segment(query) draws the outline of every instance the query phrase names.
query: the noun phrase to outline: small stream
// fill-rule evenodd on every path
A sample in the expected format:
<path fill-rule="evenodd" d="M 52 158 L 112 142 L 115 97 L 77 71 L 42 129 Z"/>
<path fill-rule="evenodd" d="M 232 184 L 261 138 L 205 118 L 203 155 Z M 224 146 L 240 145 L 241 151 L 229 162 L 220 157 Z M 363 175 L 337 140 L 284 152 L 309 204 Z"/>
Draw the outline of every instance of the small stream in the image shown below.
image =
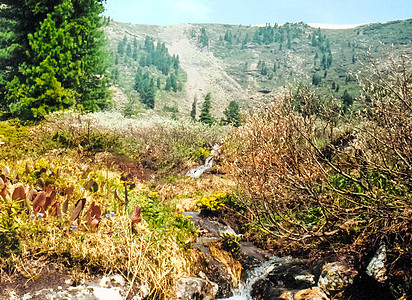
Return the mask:
<path fill-rule="evenodd" d="M 273 256 L 264 261 L 261 265 L 246 271 L 246 281 L 240 284 L 238 288 L 234 291 L 234 295 L 228 298 L 220 298 L 216 300 L 252 300 L 251 292 L 254 283 L 261 279 L 265 278 L 273 269 L 290 260 L 290 257 L 285 257 L 281 258 L 276 256 Z M 183 212 L 184 216 L 188 217 L 190 216 L 197 226 L 209 233 L 207 235 L 197 237 L 197 242 L 195 246 L 205 253 L 209 243 L 219 241 L 221 238 L 220 234 L 225 233 L 229 233 L 241 237 L 231 227 L 212 220 L 201 217 L 199 212 Z M 206 170 L 211 168 L 213 164 L 213 159 L 220 146 L 216 145 L 213 148 L 211 156 L 207 158 L 204 164 L 196 168 L 189 170 L 186 175 L 195 178 L 199 178 Z M 249 243 L 241 243 L 245 248 L 248 247 L 255 253 L 257 248 Z"/>
<path fill-rule="evenodd" d="M 195 178 L 199 178 L 206 170 L 210 169 L 213 165 L 213 161 L 214 157 L 218 154 L 218 150 L 220 149 L 220 145 L 219 144 L 215 144 L 212 148 L 211 152 L 211 156 L 208 157 L 205 161 L 204 165 L 202 165 L 196 168 L 189 170 L 186 174 L 186 176 L 189 176 Z"/>
<path fill-rule="evenodd" d="M 206 159 L 205 164 L 198 167 L 194 169 L 189 170 L 186 174 L 186 176 L 189 176 L 194 178 L 198 178 L 202 175 L 204 171 L 211 168 L 213 164 L 213 156 L 211 156 Z"/>
<path fill-rule="evenodd" d="M 216 300 L 252 300 L 251 293 L 253 284 L 257 281 L 264 278 L 269 273 L 277 266 L 281 265 L 287 258 L 281 258 L 273 255 L 270 259 L 265 262 L 260 266 L 253 269 L 247 271 L 247 281 L 241 284 L 238 289 L 232 297 L 226 298 L 221 298 Z"/>

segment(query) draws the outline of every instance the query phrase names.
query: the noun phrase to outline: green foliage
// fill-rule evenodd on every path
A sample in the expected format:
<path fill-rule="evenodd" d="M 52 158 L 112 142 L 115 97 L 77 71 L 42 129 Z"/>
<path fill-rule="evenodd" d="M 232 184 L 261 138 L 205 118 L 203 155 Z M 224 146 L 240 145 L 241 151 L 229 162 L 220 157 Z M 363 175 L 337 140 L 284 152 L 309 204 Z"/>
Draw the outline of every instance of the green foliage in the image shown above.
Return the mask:
<path fill-rule="evenodd" d="M 131 139 L 96 131 L 80 132 L 77 133 L 72 131 L 60 130 L 55 133 L 51 138 L 52 144 L 48 147 L 75 149 L 81 146 L 84 151 L 88 153 L 109 152 L 115 155 L 122 155 L 131 156 L 137 153 L 139 149 L 136 149 L 136 142 Z M 46 135 L 44 139 L 49 139 Z"/>
<path fill-rule="evenodd" d="M 191 222 L 190 218 L 183 217 L 181 213 L 176 213 L 172 207 L 162 201 L 157 192 L 152 192 L 148 193 L 143 193 L 137 196 L 133 196 L 128 209 L 130 215 L 134 206 L 138 204 L 141 205 L 142 213 L 143 218 L 149 225 L 152 230 L 161 230 L 166 236 L 171 234 L 176 235 L 177 241 L 180 245 L 186 247 L 190 246 L 192 240 L 191 237 L 195 233 L 196 229 L 195 225 Z"/>
<path fill-rule="evenodd" d="M 223 233 L 219 235 L 223 238 L 222 239 L 221 241 L 223 250 L 230 252 L 235 259 L 240 257 L 240 244 L 241 240 L 240 237 L 233 235 L 235 234 L 227 233 Z"/>
<path fill-rule="evenodd" d="M 153 109 L 155 105 L 155 88 L 154 81 L 153 77 L 149 77 L 151 76 L 147 70 L 143 75 L 142 70 L 142 68 L 139 68 L 136 74 L 135 80 L 135 84 L 134 89 L 139 92 L 142 103 L 146 104 L 149 108 Z"/>
<path fill-rule="evenodd" d="M 19 64 L 9 72 L 13 76 L 5 88 L 6 101 L 12 114 L 23 119 L 41 119 L 51 112 L 75 106 L 86 111 L 95 111 L 108 105 L 107 100 L 109 96 L 106 72 L 108 66 L 104 47 L 103 33 L 99 29 L 101 20 L 99 16 L 103 9 L 100 1 L 79 2 L 64 0 L 51 5 L 42 3 L 34 5 L 26 2 L 21 9 L 27 14 L 31 16 L 30 23 L 31 27 L 26 27 L 28 21 L 23 19 L 19 8 L 14 7 L 17 3 L 10 4 L 11 13 L 7 18 L 16 24 L 16 30 L 23 30 L 24 36 L 20 31 L 9 43 L 13 43 L 20 40 L 20 50 L 9 55 L 18 57 Z"/>
<path fill-rule="evenodd" d="M 207 35 L 206 30 L 203 26 L 201 29 L 201 33 L 198 40 L 200 45 L 202 46 L 200 47 L 207 47 L 209 44 L 209 39 Z"/>
<path fill-rule="evenodd" d="M 224 209 L 225 208 L 225 204 L 224 202 L 226 198 L 226 194 L 224 193 L 219 193 L 209 197 L 203 197 L 196 202 L 197 205 L 201 210 L 204 215 L 217 215 L 221 213 Z"/>
<path fill-rule="evenodd" d="M 17 201 L 13 201 L 8 195 L 4 198 L 0 196 L 0 258 L 6 258 L 10 256 L 10 255 L 19 251 L 19 247 L 18 224 L 16 219 L 21 210 L 21 204 Z"/>
<path fill-rule="evenodd" d="M 20 122 L 19 120 L 9 120 L 4 122 L 0 122 L 0 142 L 7 143 L 16 143 L 20 142 L 29 135 L 29 129 L 27 126 L 23 126 Z"/>
<path fill-rule="evenodd" d="M 200 111 L 199 121 L 208 125 L 212 125 L 214 123 L 214 119 L 210 113 L 211 105 L 211 93 L 207 93 L 205 96 L 204 101 L 202 105 L 201 112 Z"/>
<path fill-rule="evenodd" d="M 235 101 L 231 101 L 228 106 L 223 113 L 226 117 L 223 121 L 224 124 L 230 124 L 236 127 L 239 127 L 241 124 L 241 118 L 239 104 Z"/>

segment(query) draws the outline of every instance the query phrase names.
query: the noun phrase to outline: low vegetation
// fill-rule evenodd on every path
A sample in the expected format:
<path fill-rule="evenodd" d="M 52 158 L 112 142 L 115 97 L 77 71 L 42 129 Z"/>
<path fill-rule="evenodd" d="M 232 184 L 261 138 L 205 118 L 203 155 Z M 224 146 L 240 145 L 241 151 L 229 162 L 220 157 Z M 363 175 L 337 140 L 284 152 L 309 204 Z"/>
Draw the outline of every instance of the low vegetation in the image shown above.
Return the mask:
<path fill-rule="evenodd" d="M 339 254 L 360 253 L 359 260 L 364 253 L 374 252 L 380 243 L 386 243 L 390 252 L 389 274 L 397 283 L 410 280 L 411 243 L 411 177 L 412 139 L 408 132 L 412 131 L 411 74 L 410 60 L 406 55 L 395 59 L 389 59 L 385 66 L 372 64 L 372 77 L 363 84 L 362 109 L 351 120 L 339 114 L 330 114 L 331 107 L 320 105 L 314 113 L 313 104 L 317 102 L 315 94 L 301 88 L 296 92 L 289 92 L 273 100 L 273 104 L 267 110 L 255 114 L 249 118 L 245 125 L 229 134 L 225 141 L 223 151 L 227 169 L 237 182 L 246 196 L 243 200 L 247 209 L 250 223 L 257 222 L 259 230 L 264 232 L 281 251 L 301 251 L 313 257 L 320 257 L 325 254 Z M 300 102 L 299 108 L 294 104 Z"/>
<path fill-rule="evenodd" d="M 1 122 L 1 144 L 0 164 L 1 174 L 0 189 L 1 207 L 0 222 L 2 279 L 20 274 L 34 281 L 41 273 L 41 269 L 31 269 L 30 264 L 34 259 L 48 263 L 52 262 L 64 265 L 72 274 L 73 284 L 87 274 L 98 271 L 120 273 L 132 282 L 149 284 L 152 298 L 157 299 L 172 295 L 175 279 L 190 275 L 194 266 L 192 248 L 196 230 L 190 219 L 182 216 L 179 197 L 196 197 L 216 191 L 217 186 L 207 182 L 189 191 L 186 183 L 178 190 L 179 183 L 187 179 L 172 176 L 194 163 L 202 162 L 208 153 L 209 145 L 224 135 L 225 129 L 221 127 L 211 127 L 198 123 L 160 119 L 148 121 L 125 119 L 120 116 L 100 113 L 83 115 L 72 112 L 51 114 L 47 121 L 37 126 L 23 126 L 17 121 Z M 43 193 L 50 203 L 39 206 L 36 196 Z M 88 216 L 97 205 L 100 214 L 90 215 L 98 225 L 90 221 Z M 78 217 L 73 217 L 77 212 L 80 199 L 85 201 Z M 166 192 L 172 179 L 174 183 L 174 194 Z M 136 217 L 133 213 L 135 207 L 140 207 L 141 217 Z M 149 179 L 159 179 L 150 184 Z M 187 205 L 194 207 L 194 200 Z"/>

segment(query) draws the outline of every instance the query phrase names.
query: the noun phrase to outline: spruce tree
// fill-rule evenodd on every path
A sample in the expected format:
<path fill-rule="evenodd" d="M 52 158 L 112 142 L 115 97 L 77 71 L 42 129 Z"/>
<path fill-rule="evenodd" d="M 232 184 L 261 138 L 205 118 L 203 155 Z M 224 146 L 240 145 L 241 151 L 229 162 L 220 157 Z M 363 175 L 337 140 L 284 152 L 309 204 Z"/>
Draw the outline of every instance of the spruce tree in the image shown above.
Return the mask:
<path fill-rule="evenodd" d="M 210 113 L 211 105 L 211 93 L 207 93 L 204 99 L 205 99 L 202 105 L 201 111 L 200 113 L 199 120 L 203 123 L 208 124 L 206 125 L 211 125 L 214 123 L 214 119 L 211 115 Z"/>
<path fill-rule="evenodd" d="M 192 107 L 190 115 L 191 115 L 192 120 L 196 121 L 194 120 L 196 120 L 197 110 L 197 97 L 195 94 L 194 100 L 192 104 Z"/>
<path fill-rule="evenodd" d="M 108 105 L 107 100 L 109 96 L 108 87 L 108 56 L 104 46 L 104 35 L 101 29 L 102 21 L 99 15 L 103 10 L 102 0 L 64 0 L 42 1 L 7 0 L 0 3 L 6 5 L 0 12 L 5 21 L 9 25 L 6 30 L 14 32 L 6 47 L 9 51 L 8 60 L 0 58 L 0 74 L 7 74 L 7 85 L 0 81 L 2 93 L 8 108 L 14 116 L 26 119 L 41 118 L 50 112 L 75 106 L 88 111 L 94 111 Z"/>
<path fill-rule="evenodd" d="M 231 101 L 225 111 L 223 112 L 226 117 L 226 118 L 222 120 L 224 124 L 230 124 L 236 127 L 239 127 L 241 124 L 241 119 L 239 105 L 236 101 Z"/>

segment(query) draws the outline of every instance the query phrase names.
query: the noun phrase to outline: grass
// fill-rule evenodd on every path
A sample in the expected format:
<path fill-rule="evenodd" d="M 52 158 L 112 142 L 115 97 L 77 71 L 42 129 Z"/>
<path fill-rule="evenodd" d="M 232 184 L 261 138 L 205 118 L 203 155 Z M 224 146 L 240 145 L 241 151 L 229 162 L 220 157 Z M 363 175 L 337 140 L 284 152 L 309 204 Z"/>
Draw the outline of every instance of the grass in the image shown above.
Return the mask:
<path fill-rule="evenodd" d="M 72 276 L 73 283 L 86 274 L 98 272 L 123 274 L 130 282 L 149 283 L 152 299 L 168 298 L 174 294 L 174 281 L 197 272 L 196 255 L 192 248 L 197 231 L 190 219 L 182 216 L 181 211 L 195 209 L 196 198 L 210 195 L 226 188 L 228 181 L 217 176 L 196 179 L 175 175 L 196 164 L 201 163 L 209 155 L 208 147 L 219 140 L 227 129 L 223 127 L 211 127 L 185 120 L 177 121 L 158 117 L 147 120 L 126 119 L 117 114 L 102 113 L 82 115 L 71 112 L 52 114 L 47 121 L 35 126 L 22 126 L 17 122 L 1 122 L 0 127 L 5 143 L 1 145 L 0 168 L 9 180 L 4 180 L 10 195 L 1 198 L 0 233 L 3 246 L 1 256 L 1 279 L 20 274 L 31 280 L 36 280 L 41 274 L 41 269 L 32 268 L 33 259 L 39 262 L 53 262 L 61 264 Z M 55 218 L 49 209 L 42 219 L 33 213 L 32 202 L 12 201 L 11 195 L 18 186 L 39 188 L 39 182 L 52 185 L 57 193 L 56 201 L 62 205 L 68 199 L 68 213 Z M 76 201 L 83 198 L 87 199 L 84 210 L 88 210 L 92 202 L 101 207 L 102 218 L 97 228 L 90 228 L 83 212 L 75 228 L 70 220 Z M 142 207 L 142 221 L 132 230 L 131 215 L 136 204 Z M 151 168 L 150 173 L 155 175 L 156 181 L 147 181 L 139 175 L 141 171 L 147 172 Z M 125 189 L 122 175 L 130 174 L 127 180 L 128 203 L 124 207 Z M 69 195 L 65 192 L 68 186 L 73 186 L 73 194 Z M 96 184 L 91 191 L 87 187 L 90 181 Z"/>

